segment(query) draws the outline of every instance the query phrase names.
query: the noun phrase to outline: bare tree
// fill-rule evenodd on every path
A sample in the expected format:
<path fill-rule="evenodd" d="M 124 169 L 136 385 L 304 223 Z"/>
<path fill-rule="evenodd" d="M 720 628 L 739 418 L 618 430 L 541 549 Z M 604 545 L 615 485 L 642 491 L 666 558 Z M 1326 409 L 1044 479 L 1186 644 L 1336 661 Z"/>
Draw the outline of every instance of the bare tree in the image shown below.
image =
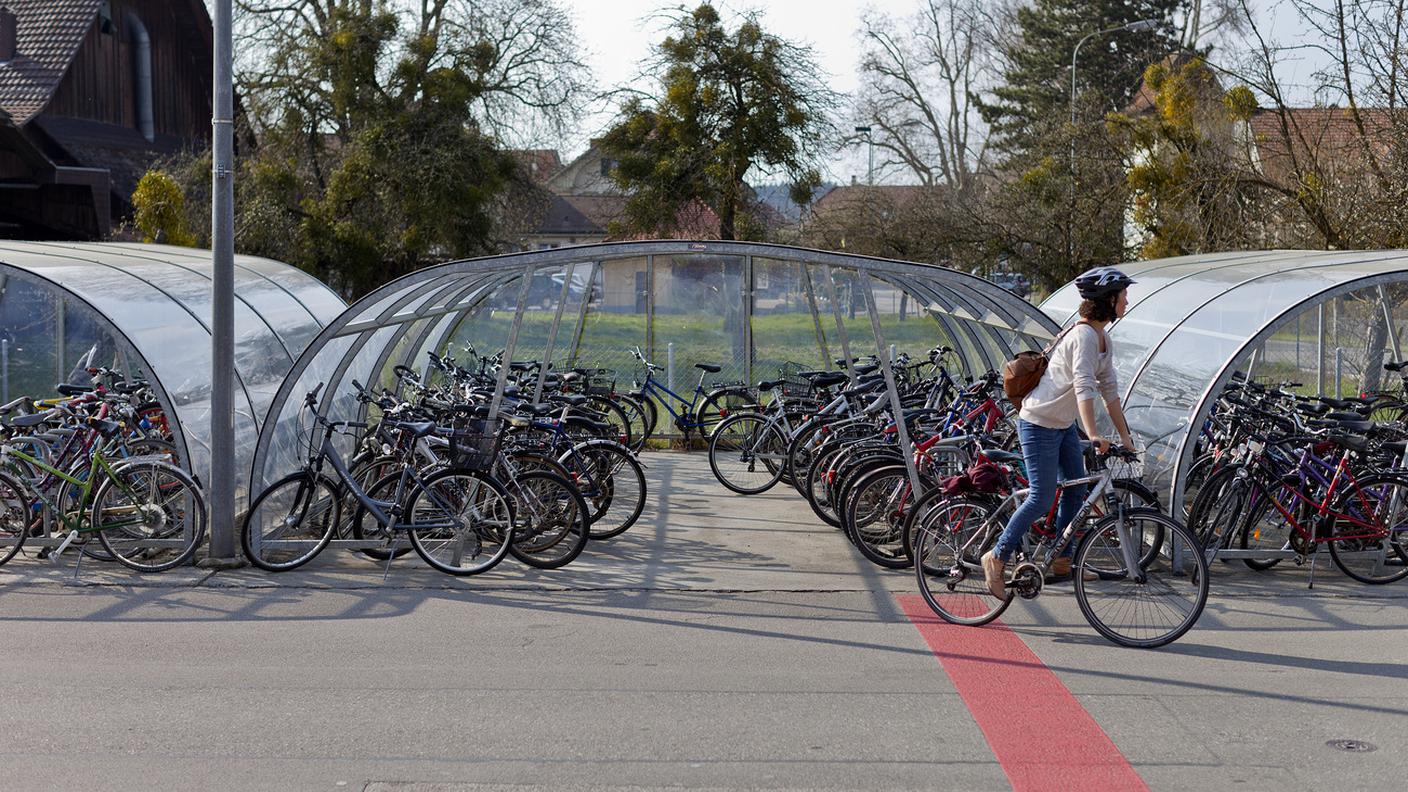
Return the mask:
<path fill-rule="evenodd" d="M 847 137 L 847 144 L 871 143 L 879 156 L 875 167 L 879 174 L 900 174 L 928 186 L 941 185 L 958 190 L 971 186 L 985 150 L 984 137 L 974 97 L 994 75 L 991 43 L 993 12 L 980 0 L 924 0 L 916 14 L 900 19 L 872 12 L 864 15 L 861 36 L 864 48 L 861 66 L 862 85 L 854 99 L 856 121 L 872 130 Z"/>

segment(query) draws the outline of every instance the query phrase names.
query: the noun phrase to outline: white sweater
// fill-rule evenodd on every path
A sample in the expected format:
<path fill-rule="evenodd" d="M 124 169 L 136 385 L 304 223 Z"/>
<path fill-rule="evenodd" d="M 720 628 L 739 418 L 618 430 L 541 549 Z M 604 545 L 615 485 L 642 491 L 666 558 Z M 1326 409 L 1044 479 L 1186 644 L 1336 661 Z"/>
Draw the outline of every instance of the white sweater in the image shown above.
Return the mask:
<path fill-rule="evenodd" d="M 1068 331 L 1048 356 L 1049 365 L 1038 384 L 1023 400 L 1019 415 L 1021 419 L 1050 429 L 1065 429 L 1078 420 L 1078 402 L 1093 400 L 1100 394 L 1108 402 L 1118 398 L 1118 383 L 1114 368 L 1112 343 L 1106 334 L 1106 352 L 1100 352 L 1100 331 L 1087 324 L 1081 324 Z"/>

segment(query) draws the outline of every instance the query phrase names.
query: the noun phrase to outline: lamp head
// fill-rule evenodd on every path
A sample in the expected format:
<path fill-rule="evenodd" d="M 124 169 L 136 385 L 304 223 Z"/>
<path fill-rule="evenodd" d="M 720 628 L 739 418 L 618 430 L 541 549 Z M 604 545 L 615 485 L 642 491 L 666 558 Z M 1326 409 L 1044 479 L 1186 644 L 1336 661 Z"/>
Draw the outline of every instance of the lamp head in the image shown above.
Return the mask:
<path fill-rule="evenodd" d="M 1154 29 L 1158 26 L 1160 20 L 1154 19 L 1147 19 L 1129 23 L 1122 28 L 1128 32 L 1142 32 Z"/>

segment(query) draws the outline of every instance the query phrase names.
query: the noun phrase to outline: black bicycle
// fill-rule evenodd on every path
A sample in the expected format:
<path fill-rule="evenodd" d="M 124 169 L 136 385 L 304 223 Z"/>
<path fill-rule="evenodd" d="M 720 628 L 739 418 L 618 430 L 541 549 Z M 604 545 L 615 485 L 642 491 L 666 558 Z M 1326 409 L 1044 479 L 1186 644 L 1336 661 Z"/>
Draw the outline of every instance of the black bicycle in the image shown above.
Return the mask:
<path fill-rule="evenodd" d="M 242 550 L 253 565 L 269 571 L 288 571 L 307 563 L 327 547 L 339 525 L 343 492 L 350 494 L 360 505 L 357 520 L 369 518 L 379 524 L 386 539 L 388 569 L 403 531 L 411 545 L 429 566 L 448 574 L 464 576 L 486 572 L 505 558 L 514 540 L 513 503 L 505 488 L 484 471 L 452 466 L 422 472 L 411 458 L 402 459 L 395 488 L 386 499 L 371 497 L 351 473 L 334 443 L 334 435 L 352 429 L 367 429 L 367 423 L 328 420 L 315 411 L 322 382 L 305 396 L 305 408 L 323 430 L 321 444 L 314 450 L 310 426 L 309 454 L 304 468 L 273 483 L 253 501 L 247 513 L 242 534 Z M 397 445 L 413 455 L 417 444 L 437 430 L 435 422 L 389 422 L 406 442 Z M 323 472 L 329 464 L 342 486 Z"/>

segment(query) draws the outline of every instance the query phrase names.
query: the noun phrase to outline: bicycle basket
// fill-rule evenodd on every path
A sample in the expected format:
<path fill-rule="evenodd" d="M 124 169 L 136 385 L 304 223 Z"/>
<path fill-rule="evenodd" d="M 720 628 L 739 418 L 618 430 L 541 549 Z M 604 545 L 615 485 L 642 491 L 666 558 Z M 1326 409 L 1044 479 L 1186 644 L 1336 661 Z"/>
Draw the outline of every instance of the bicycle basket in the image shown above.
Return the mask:
<path fill-rule="evenodd" d="M 600 395 L 609 396 L 615 393 L 616 382 L 612 369 L 598 368 L 586 376 L 584 393 L 591 395 Z"/>
<path fill-rule="evenodd" d="M 811 382 L 800 376 L 801 371 L 806 370 L 801 364 L 793 362 L 787 362 L 778 368 L 780 377 L 783 381 L 781 387 L 782 395 L 788 398 L 807 398 L 813 395 Z"/>
<path fill-rule="evenodd" d="M 473 420 L 453 427 L 449 434 L 452 463 L 456 466 L 478 471 L 487 471 L 492 467 L 498 455 L 500 436 L 497 425 L 492 425 L 486 420 Z"/>

